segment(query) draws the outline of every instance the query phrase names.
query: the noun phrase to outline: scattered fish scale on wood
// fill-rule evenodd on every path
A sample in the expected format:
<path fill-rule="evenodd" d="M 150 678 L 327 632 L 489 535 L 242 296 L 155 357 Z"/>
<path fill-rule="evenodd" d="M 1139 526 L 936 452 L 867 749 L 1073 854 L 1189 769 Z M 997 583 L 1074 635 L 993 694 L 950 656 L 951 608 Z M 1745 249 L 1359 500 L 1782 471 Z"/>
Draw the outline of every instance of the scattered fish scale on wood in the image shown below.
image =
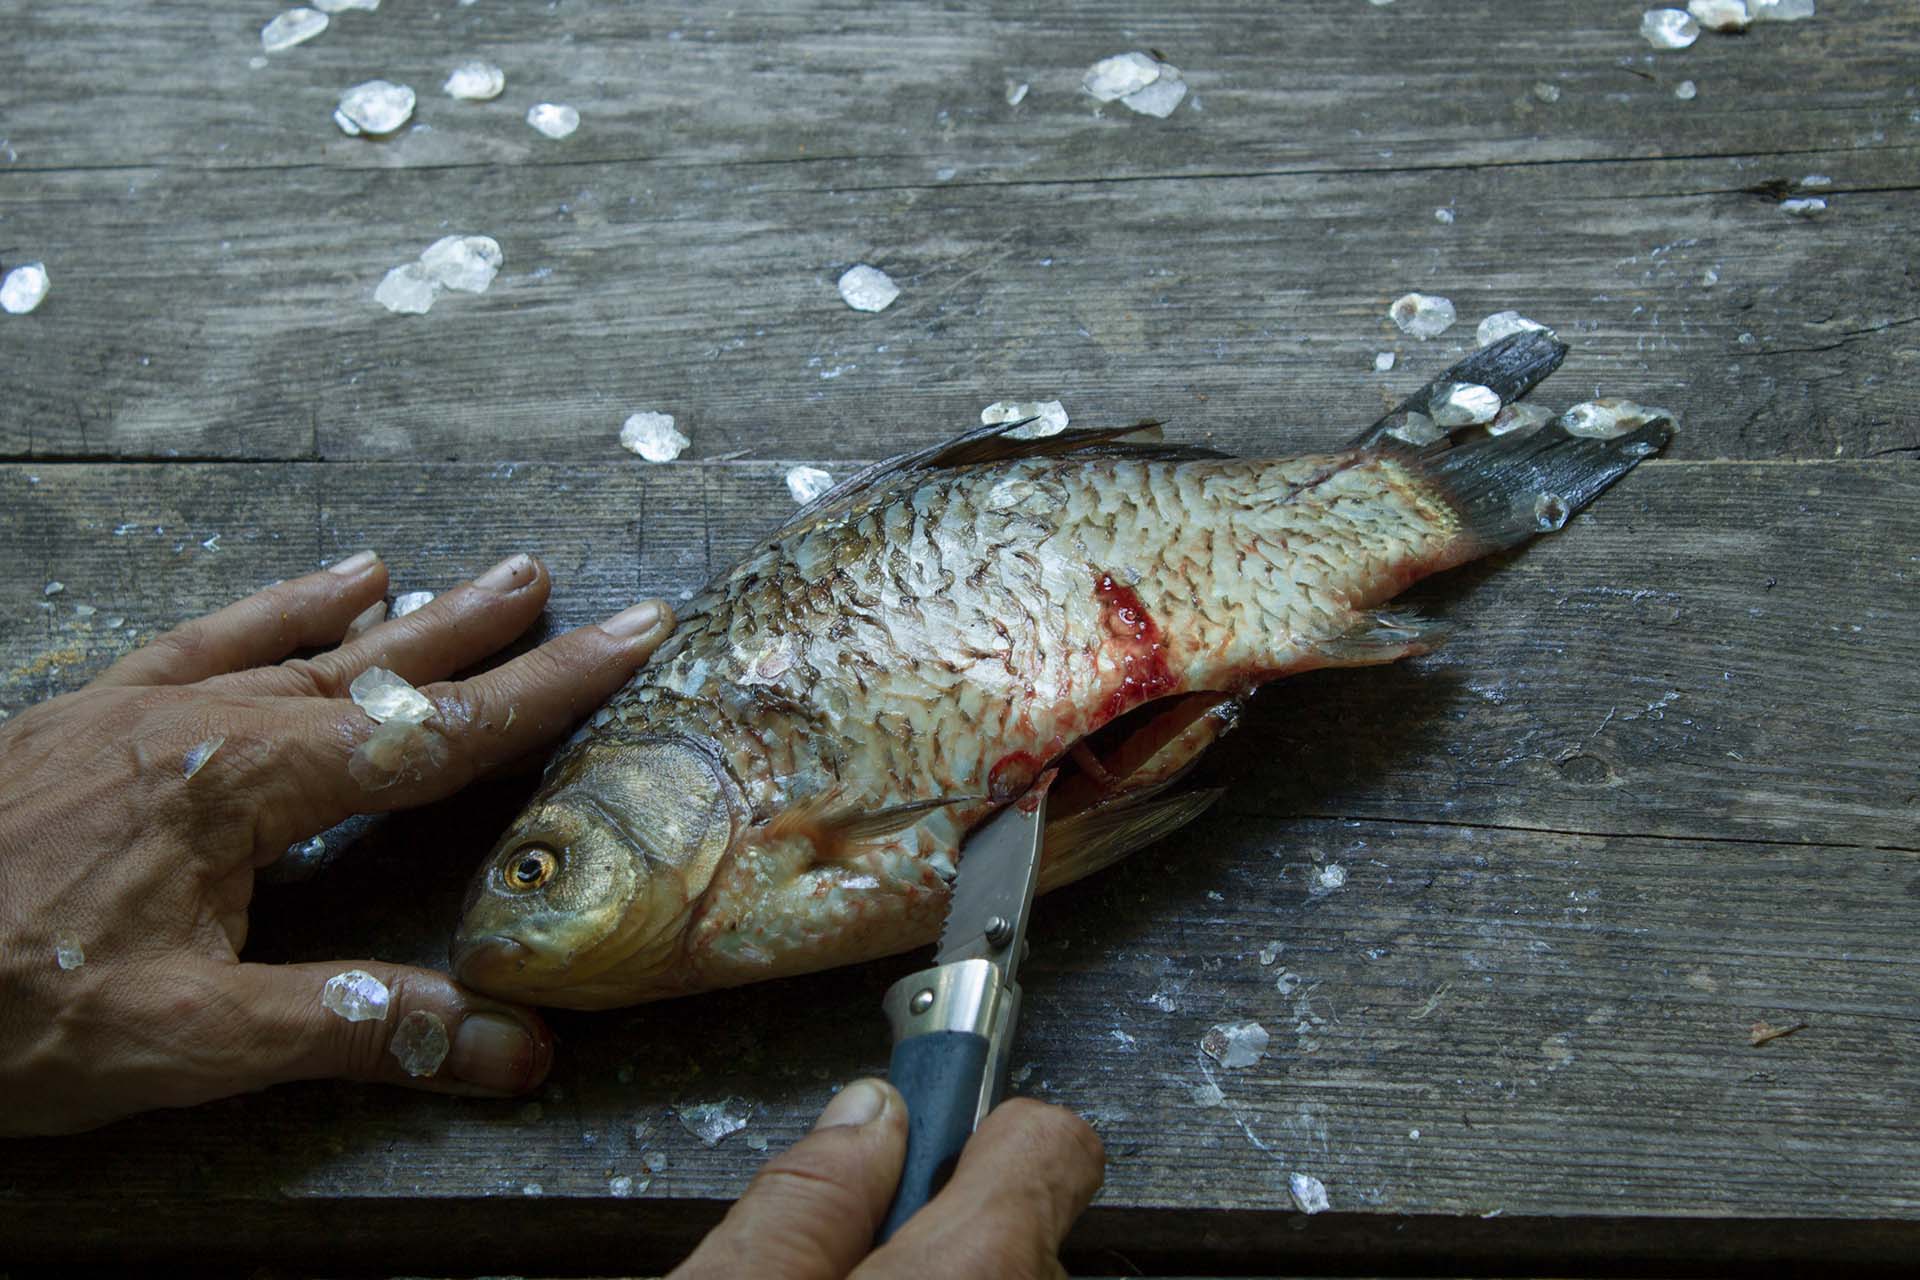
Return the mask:
<path fill-rule="evenodd" d="M 1087 875 L 1196 818 L 1218 793 L 1168 789 L 1238 717 L 1242 698 L 1266 680 L 1317 668 L 1383 664 L 1433 647 L 1433 626 L 1377 609 L 1414 581 L 1551 530 L 1669 438 L 1664 418 L 1602 440 L 1554 425 L 1502 434 L 1468 424 L 1409 446 L 1395 430 L 1469 385 L 1488 398 L 1482 424 L 1560 365 L 1567 348 L 1542 331 L 1525 331 L 1474 353 L 1338 452 L 1266 462 L 1157 442 L 1155 431 L 1123 427 L 1014 440 L 1003 423 L 865 470 L 820 496 L 691 601 L 668 645 L 558 754 L 542 791 L 473 880 L 455 954 L 461 978 L 499 996 L 594 1009 L 862 961 L 916 947 L 937 933 L 965 834 L 1051 768 L 1058 768 L 1040 890 Z"/>

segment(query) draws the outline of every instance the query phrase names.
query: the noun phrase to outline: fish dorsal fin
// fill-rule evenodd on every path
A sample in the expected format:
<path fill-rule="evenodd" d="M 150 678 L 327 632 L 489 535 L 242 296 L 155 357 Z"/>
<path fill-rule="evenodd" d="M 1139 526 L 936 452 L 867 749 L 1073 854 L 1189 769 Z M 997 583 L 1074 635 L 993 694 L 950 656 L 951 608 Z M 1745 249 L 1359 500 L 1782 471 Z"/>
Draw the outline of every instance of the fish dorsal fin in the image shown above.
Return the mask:
<path fill-rule="evenodd" d="M 1035 420 L 1029 419 L 977 427 L 949 440 L 872 464 L 845 480 L 799 510 L 781 529 L 793 528 L 829 512 L 848 507 L 859 496 L 894 476 L 1037 457 L 1082 456 L 1118 456 L 1150 461 L 1176 461 L 1223 458 L 1231 455 L 1203 447 L 1164 443 L 1160 438 L 1161 422 L 1149 420 L 1123 427 L 1071 429 L 1033 440 L 1010 434 Z"/>

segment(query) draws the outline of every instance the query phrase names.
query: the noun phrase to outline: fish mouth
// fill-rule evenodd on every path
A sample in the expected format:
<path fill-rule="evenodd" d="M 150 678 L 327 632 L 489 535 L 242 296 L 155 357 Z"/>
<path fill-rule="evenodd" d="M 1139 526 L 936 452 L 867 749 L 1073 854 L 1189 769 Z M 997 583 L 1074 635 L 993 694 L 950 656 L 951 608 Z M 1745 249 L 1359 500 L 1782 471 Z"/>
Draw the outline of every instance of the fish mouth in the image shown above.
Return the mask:
<path fill-rule="evenodd" d="M 464 985 L 483 992 L 507 991 L 524 984 L 522 976 L 534 952 L 524 944 L 504 935 L 486 935 L 476 938 L 457 940 L 452 955 L 452 966 L 455 978 Z"/>

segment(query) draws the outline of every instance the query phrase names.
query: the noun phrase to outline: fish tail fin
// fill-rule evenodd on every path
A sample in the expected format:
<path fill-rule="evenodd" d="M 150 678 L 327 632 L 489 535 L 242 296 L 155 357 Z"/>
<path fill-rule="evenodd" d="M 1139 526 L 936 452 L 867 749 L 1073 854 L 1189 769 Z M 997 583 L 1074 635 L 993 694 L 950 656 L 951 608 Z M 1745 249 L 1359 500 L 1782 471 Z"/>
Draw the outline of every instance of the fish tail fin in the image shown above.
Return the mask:
<path fill-rule="evenodd" d="M 1522 543 L 1535 535 L 1556 530 L 1633 467 L 1665 446 L 1674 431 L 1671 420 L 1661 415 L 1610 438 L 1576 433 L 1557 421 L 1532 432 L 1485 436 L 1407 460 L 1432 485 L 1463 520 L 1465 534 L 1456 554 L 1447 558 L 1457 563 Z"/>
<path fill-rule="evenodd" d="M 1430 423 L 1435 404 L 1452 389 L 1464 385 L 1482 386 L 1494 393 L 1503 409 L 1518 401 L 1560 367 L 1570 349 L 1547 330 L 1529 330 L 1511 335 L 1479 350 L 1443 372 L 1347 443 L 1349 448 L 1373 448 L 1396 437 L 1405 440 L 1413 423 Z"/>

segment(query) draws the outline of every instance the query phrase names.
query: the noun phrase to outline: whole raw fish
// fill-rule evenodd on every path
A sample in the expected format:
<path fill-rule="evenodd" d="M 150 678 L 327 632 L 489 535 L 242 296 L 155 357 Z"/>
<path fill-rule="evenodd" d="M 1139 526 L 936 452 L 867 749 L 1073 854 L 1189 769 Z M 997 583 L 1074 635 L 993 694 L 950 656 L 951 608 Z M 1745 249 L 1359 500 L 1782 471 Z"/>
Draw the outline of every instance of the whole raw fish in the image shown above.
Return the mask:
<path fill-rule="evenodd" d="M 1566 348 L 1534 331 L 1475 354 L 1338 452 L 1262 462 L 1139 440 L 1128 431 L 1074 431 L 1028 441 L 1001 425 L 868 469 L 810 505 L 696 597 L 669 643 L 551 762 L 541 790 L 474 878 L 454 948 L 458 977 L 498 997 L 582 1008 L 615 1006 L 871 959 L 929 943 L 937 934 L 966 832 L 1055 766 L 1040 891 L 1073 881 L 1191 821 L 1215 796 L 1170 786 L 1235 720 L 1245 694 L 1264 681 L 1313 668 L 1387 663 L 1435 643 L 1432 624 L 1376 611 L 1413 581 L 1553 529 L 1670 436 L 1664 417 L 1604 439 L 1583 419 L 1512 432 L 1513 409 L 1489 425 L 1447 432 L 1433 423 L 1489 387 L 1505 407 L 1558 366 Z"/>

